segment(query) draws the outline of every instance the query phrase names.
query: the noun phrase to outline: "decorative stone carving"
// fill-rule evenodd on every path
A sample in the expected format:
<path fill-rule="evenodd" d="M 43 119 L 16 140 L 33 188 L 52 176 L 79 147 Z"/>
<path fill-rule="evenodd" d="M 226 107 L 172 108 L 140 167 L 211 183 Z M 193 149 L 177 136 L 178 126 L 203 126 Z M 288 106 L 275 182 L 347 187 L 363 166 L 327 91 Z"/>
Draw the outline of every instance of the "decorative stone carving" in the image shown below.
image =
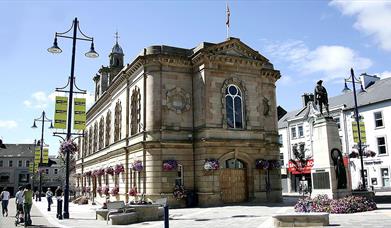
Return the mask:
<path fill-rule="evenodd" d="M 263 108 L 264 106 L 263 111 L 264 116 L 268 116 L 270 112 L 270 106 L 269 101 L 265 96 L 263 99 Z"/>
<path fill-rule="evenodd" d="M 166 101 L 166 105 L 168 109 L 174 111 L 178 114 L 190 110 L 191 104 L 190 94 L 188 93 L 183 89 L 178 87 L 175 87 L 167 92 Z"/>

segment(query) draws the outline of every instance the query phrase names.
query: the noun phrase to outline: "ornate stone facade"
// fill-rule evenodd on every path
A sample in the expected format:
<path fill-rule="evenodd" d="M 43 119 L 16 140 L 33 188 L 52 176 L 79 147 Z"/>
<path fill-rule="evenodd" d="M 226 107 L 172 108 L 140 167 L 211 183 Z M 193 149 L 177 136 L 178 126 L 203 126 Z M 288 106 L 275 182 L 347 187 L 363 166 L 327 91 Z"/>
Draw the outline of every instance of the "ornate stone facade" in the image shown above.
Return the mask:
<path fill-rule="evenodd" d="M 192 50 L 166 46 L 152 46 L 147 48 L 130 63 L 118 70 L 122 59 L 115 61 L 116 66 L 102 67 L 95 79 L 97 89 L 96 102 L 87 113 L 87 127 L 90 136 L 84 138 L 88 143 L 81 143 L 82 156 L 77 159 L 76 172 L 80 174 L 118 164 L 124 165 L 124 171 L 117 175 L 105 175 L 98 177 L 84 177 L 78 185 L 89 186 L 94 193 L 99 186 L 104 187 L 106 182 L 110 189 L 119 186 L 119 195 L 110 197 L 128 199 L 132 197 L 127 194 L 132 187 L 136 187 L 139 194 L 145 194 L 146 198 L 154 199 L 168 196 L 171 206 L 184 206 L 185 200 L 175 200 L 172 193 L 175 185 L 184 185 L 185 189 L 194 192 L 199 204 L 205 206 L 248 201 L 273 202 L 281 200 L 280 169 L 265 170 L 256 168 L 256 160 L 279 160 L 275 84 L 281 75 L 267 59 L 236 38 L 231 38 L 219 44 L 203 43 Z M 96 125 L 100 126 L 98 140 L 105 141 L 103 149 L 101 143 L 90 142 Z M 215 159 L 219 164 L 219 169 L 205 170 L 204 163 Z M 170 171 L 163 169 L 163 163 L 168 160 L 175 160 L 178 166 Z M 115 48 L 117 59 L 124 56 L 117 42 Z M 96 193 L 97 199 L 103 201 L 105 197 Z M 98 150 L 93 150 L 90 145 L 99 145 Z M 141 161 L 142 167 L 136 165 L 137 161 Z M 103 117 L 106 121 L 102 125 Z"/>

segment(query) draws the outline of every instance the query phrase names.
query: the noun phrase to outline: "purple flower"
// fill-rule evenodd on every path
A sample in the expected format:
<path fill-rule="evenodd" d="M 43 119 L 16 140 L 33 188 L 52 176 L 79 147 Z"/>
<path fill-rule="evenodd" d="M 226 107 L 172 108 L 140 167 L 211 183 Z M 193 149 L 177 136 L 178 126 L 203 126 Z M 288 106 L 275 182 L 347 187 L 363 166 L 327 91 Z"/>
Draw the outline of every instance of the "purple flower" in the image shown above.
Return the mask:
<path fill-rule="evenodd" d="M 204 165 L 204 169 L 207 170 L 215 170 L 219 169 L 219 161 L 215 159 L 205 159 Z"/>
<path fill-rule="evenodd" d="M 175 160 L 164 160 L 163 163 L 163 171 L 171 171 L 176 169 L 177 167 L 177 161 Z"/>
<path fill-rule="evenodd" d="M 141 172 L 143 170 L 143 166 L 142 161 L 138 160 L 134 161 L 131 165 L 131 168 L 135 171 Z"/>

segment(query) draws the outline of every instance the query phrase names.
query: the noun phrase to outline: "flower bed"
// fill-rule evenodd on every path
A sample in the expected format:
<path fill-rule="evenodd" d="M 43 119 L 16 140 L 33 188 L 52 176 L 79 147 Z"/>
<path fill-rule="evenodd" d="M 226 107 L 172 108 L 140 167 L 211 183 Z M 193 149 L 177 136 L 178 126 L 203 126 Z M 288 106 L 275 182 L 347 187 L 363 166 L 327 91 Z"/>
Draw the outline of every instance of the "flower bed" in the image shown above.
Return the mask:
<path fill-rule="evenodd" d="M 134 161 L 131 165 L 131 167 L 134 171 L 138 171 L 139 172 L 143 170 L 143 166 L 142 161 L 138 160 Z"/>
<path fill-rule="evenodd" d="M 187 197 L 186 193 L 186 189 L 185 191 L 184 186 L 180 185 L 182 186 L 176 185 L 174 188 L 173 193 L 174 197 L 178 200 L 182 199 Z"/>
<path fill-rule="evenodd" d="M 320 195 L 312 199 L 310 197 L 299 199 L 294 208 L 296 212 L 325 212 L 337 214 L 353 213 L 367 211 L 371 211 L 377 209 L 376 203 L 371 199 L 365 197 L 359 196 L 347 196 L 343 198 L 339 199 L 330 199 L 325 195 Z"/>
<path fill-rule="evenodd" d="M 114 174 L 118 175 L 119 174 L 123 172 L 124 172 L 125 169 L 124 168 L 123 164 L 117 164 L 116 166 L 115 164 L 114 173 Z"/>
<path fill-rule="evenodd" d="M 111 195 L 115 196 L 119 194 L 119 186 L 117 186 L 113 187 L 113 188 L 110 193 L 111 193 Z"/>
<path fill-rule="evenodd" d="M 177 161 L 175 160 L 164 160 L 163 163 L 163 171 L 171 171 L 176 169 L 177 167 Z"/>
<path fill-rule="evenodd" d="M 85 187 L 85 185 L 82 189 L 82 193 L 90 193 L 91 189 L 90 187 Z"/>
<path fill-rule="evenodd" d="M 219 161 L 215 159 L 205 159 L 204 165 L 204 169 L 209 171 L 210 170 L 215 170 L 219 169 Z"/>
<path fill-rule="evenodd" d="M 129 196 L 137 196 L 138 192 L 137 191 L 137 187 L 135 186 L 131 188 L 128 193 Z"/>

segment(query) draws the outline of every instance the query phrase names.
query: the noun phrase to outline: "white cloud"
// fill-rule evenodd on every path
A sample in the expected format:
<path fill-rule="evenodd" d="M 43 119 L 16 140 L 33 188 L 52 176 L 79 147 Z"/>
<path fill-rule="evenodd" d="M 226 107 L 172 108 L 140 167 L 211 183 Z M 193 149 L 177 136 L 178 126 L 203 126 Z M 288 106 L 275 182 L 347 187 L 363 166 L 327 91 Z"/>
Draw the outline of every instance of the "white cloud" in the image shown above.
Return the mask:
<path fill-rule="evenodd" d="M 383 79 L 386 78 L 387 78 L 391 77 L 391 71 L 385 71 L 381 73 L 377 73 L 374 75 L 376 75 Z"/>
<path fill-rule="evenodd" d="M 373 37 L 376 44 L 380 46 L 383 50 L 391 51 L 391 27 L 389 24 L 391 20 L 391 1 L 382 0 L 372 1 L 350 1 L 334 0 L 329 3 L 329 5 L 336 7 L 345 15 L 355 17 L 355 21 L 354 26 L 358 31 L 362 32 L 367 35 Z"/>
<path fill-rule="evenodd" d="M 0 120 L 0 128 L 8 128 L 6 129 L 16 128 L 18 125 L 16 121 L 12 120 Z"/>
<path fill-rule="evenodd" d="M 266 50 L 270 55 L 278 60 L 283 61 L 288 63 L 290 68 L 296 71 L 301 75 L 307 75 L 315 73 L 321 73 L 325 80 L 333 80 L 346 77 L 349 73 L 349 69 L 352 67 L 357 70 L 364 70 L 372 66 L 372 62 L 370 59 L 362 57 L 353 50 L 347 47 L 334 45 L 330 46 L 323 45 L 311 50 L 303 41 L 297 40 L 290 40 L 282 42 L 269 42 L 266 46 Z"/>
<path fill-rule="evenodd" d="M 46 95 L 46 93 L 42 91 L 38 91 L 32 94 L 30 99 L 24 101 L 23 103 L 26 107 L 31 108 L 37 108 L 42 109 L 47 107 L 48 105 L 49 99 L 50 101 L 49 95 Z"/>

